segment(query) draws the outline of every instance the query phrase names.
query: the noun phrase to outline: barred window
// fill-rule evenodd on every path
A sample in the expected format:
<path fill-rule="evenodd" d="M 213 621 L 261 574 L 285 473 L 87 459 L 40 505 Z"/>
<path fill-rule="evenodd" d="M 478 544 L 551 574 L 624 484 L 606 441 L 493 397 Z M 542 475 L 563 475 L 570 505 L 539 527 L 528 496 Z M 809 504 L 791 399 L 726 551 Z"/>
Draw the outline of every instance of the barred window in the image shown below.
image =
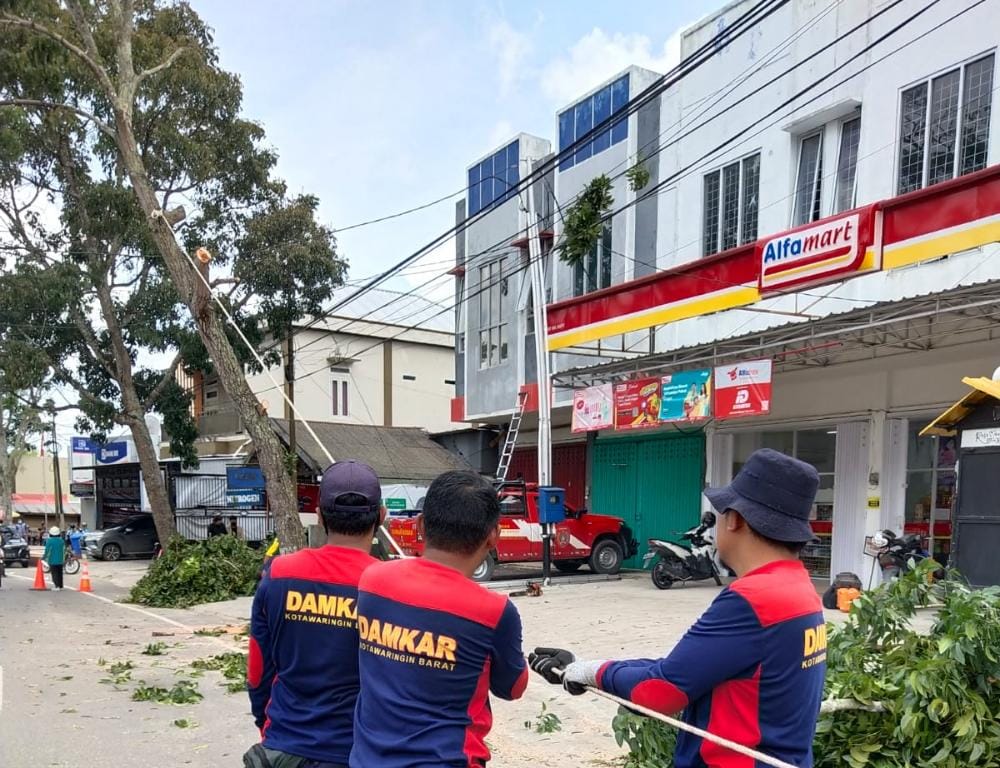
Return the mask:
<path fill-rule="evenodd" d="M 704 176 L 704 212 L 703 249 L 706 256 L 756 240 L 759 200 L 760 153 L 757 153 Z"/>
<path fill-rule="evenodd" d="M 992 98 L 992 87 L 995 56 L 990 54 L 903 91 L 901 95 L 899 172 L 897 190 L 901 194 L 984 168 L 987 160 Z"/>

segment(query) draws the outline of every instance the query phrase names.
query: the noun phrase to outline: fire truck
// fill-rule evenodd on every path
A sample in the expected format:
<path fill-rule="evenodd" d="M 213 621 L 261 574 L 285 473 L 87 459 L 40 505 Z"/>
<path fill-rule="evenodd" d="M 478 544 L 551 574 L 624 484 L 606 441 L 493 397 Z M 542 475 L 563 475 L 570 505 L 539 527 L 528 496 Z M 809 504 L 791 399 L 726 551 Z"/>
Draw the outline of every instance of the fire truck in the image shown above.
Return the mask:
<path fill-rule="evenodd" d="M 587 564 L 594 573 L 614 574 L 619 572 L 625 559 L 636 555 L 638 545 L 632 531 L 621 518 L 573 509 L 567 504 L 565 521 L 555 525 L 551 544 L 553 565 L 561 572 L 570 573 Z M 501 533 L 497 548 L 489 554 L 473 575 L 476 581 L 490 581 L 497 565 L 503 563 L 542 562 L 542 531 L 538 515 L 538 486 L 520 481 L 508 481 L 496 485 L 501 507 Z M 424 542 L 417 528 L 417 517 L 391 517 L 388 522 L 389 532 L 407 556 L 423 555 Z"/>

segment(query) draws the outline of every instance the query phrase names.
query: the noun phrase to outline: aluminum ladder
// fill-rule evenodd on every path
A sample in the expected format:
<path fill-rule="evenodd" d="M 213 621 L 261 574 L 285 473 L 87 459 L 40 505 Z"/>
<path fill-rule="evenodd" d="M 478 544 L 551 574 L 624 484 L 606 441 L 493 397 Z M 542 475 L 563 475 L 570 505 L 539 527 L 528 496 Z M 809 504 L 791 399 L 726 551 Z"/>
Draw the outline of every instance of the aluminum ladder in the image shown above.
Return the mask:
<path fill-rule="evenodd" d="M 506 481 L 516 444 L 528 397 L 527 391 L 523 390 L 518 392 L 517 401 L 512 418 L 508 426 L 505 441 L 498 465 L 496 478 L 498 482 Z"/>

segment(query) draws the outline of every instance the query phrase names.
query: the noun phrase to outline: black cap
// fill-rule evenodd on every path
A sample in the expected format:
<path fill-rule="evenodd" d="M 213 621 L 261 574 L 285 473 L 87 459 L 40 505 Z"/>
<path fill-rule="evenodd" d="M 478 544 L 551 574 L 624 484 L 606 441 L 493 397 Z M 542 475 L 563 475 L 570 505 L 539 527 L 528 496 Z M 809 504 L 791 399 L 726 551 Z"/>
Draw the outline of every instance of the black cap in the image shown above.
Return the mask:
<path fill-rule="evenodd" d="M 343 460 L 332 464 L 324 473 L 321 481 L 319 502 L 320 510 L 329 510 L 365 512 L 381 506 L 382 496 L 380 482 L 376 473 L 369 465 L 351 460 Z M 366 499 L 365 506 L 350 506 L 337 503 L 337 500 L 347 494 L 356 494 Z"/>

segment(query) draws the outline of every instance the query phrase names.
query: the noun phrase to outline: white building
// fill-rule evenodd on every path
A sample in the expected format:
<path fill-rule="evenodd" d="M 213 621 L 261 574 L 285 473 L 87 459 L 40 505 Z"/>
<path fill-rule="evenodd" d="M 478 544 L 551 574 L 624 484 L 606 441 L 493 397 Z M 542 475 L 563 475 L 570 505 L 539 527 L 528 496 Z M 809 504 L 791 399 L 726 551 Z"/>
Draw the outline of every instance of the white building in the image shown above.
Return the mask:
<path fill-rule="evenodd" d="M 590 180 L 603 172 L 614 180 L 615 214 L 583 271 L 552 260 L 549 326 L 555 389 L 556 446 L 586 446 L 586 493 L 591 508 L 626 516 L 641 538 L 675 531 L 698 514 L 703 482 L 726 483 L 752 449 L 769 444 L 816 464 L 823 478 L 813 525 L 823 544 L 809 549 L 806 560 L 818 576 L 849 570 L 867 575 L 872 562 L 862 555 L 865 536 L 882 527 L 932 534 L 934 552 L 943 559 L 951 551 L 951 507 L 957 485 L 952 443 L 917 436 L 920 427 L 963 393 L 962 375 L 989 375 L 1000 361 L 995 320 L 1000 281 L 997 222 L 1000 209 L 1000 126 L 993 113 L 1000 2 L 933 4 L 911 0 L 892 6 L 872 0 L 833 4 L 794 0 L 739 36 L 739 21 L 755 3 L 734 2 L 682 34 L 682 59 L 702 63 L 620 125 L 620 141 L 597 139 L 555 171 L 554 196 L 564 209 Z M 770 414 L 710 423 L 704 428 L 570 434 L 568 427 L 574 388 L 765 358 L 775 367 Z M 767 244 L 815 221 L 831 231 L 850 222 L 856 240 L 842 258 L 811 265 L 763 262 Z M 490 384 L 491 403 L 481 405 L 476 360 L 464 360 L 466 383 L 456 406 L 469 420 L 510 409 L 519 388 L 532 383 L 516 365 Z M 632 98 L 657 76 L 631 67 L 561 111 L 555 123 L 561 149 L 604 108 L 602 93 L 627 78 Z M 648 187 L 632 192 L 621 174 L 638 160 L 651 172 Z M 457 329 L 471 338 L 480 331 L 471 308 Z M 475 291 L 477 263 L 465 262 L 465 292 Z M 557 215 L 551 227 L 558 244 L 562 223 Z M 469 227 L 468 241 L 490 218 Z"/>
<path fill-rule="evenodd" d="M 454 395 L 454 322 L 451 311 L 425 298 L 376 288 L 343 306 L 317 324 L 307 318 L 297 327 L 294 336 L 295 401 L 302 418 L 310 422 L 326 422 L 380 426 L 419 427 L 433 433 L 461 426 L 451 420 L 451 399 Z M 199 422 L 199 451 L 206 454 L 232 454 L 247 438 L 230 399 L 215 377 L 202 382 L 196 377 L 191 383 L 194 394 L 194 412 Z M 283 362 L 263 373 L 247 375 L 252 389 L 273 417 L 284 416 L 284 399 L 270 377 L 280 384 L 284 381 Z M 355 289 L 347 287 L 336 290 L 331 305 L 349 298 Z M 284 353 L 283 344 L 269 341 L 262 349 Z"/>

